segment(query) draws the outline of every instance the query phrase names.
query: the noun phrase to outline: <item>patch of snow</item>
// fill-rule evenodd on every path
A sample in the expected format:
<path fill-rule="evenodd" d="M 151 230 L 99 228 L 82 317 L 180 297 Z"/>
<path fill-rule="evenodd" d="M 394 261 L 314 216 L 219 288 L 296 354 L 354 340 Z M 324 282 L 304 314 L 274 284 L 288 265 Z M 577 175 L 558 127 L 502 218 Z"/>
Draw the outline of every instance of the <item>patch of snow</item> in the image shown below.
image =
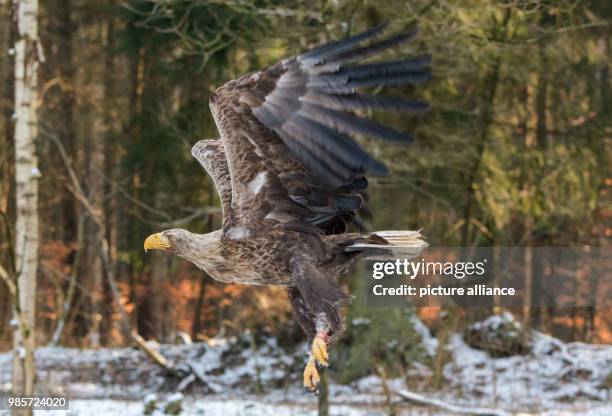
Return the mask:
<path fill-rule="evenodd" d="M 143 400 L 145 404 L 151 402 L 156 402 L 158 401 L 158 397 L 155 393 L 151 393 L 146 396 L 145 396 L 144 400 Z"/>
<path fill-rule="evenodd" d="M 429 328 L 414 314 L 410 315 L 410 320 L 412 324 L 415 331 L 419 335 L 421 339 L 421 343 L 424 349 L 428 355 L 433 357 L 436 353 L 438 346 L 438 342 L 436 338 L 431 335 Z"/>
<path fill-rule="evenodd" d="M 472 405 L 475 398 L 481 397 L 485 405 L 498 404 L 505 409 L 521 409 L 538 410 L 554 408 L 560 404 L 584 400 L 607 401 L 611 399 L 609 388 L 605 388 L 605 380 L 612 372 L 612 347 L 608 346 L 579 343 L 566 343 L 532 330 L 532 350 L 530 354 L 498 358 L 491 358 L 486 352 L 472 348 L 465 343 L 460 334 L 454 334 L 450 339 L 447 349 L 452 356 L 452 362 L 444 367 L 444 376 L 459 397 L 466 397 Z M 502 317 L 503 321 L 483 321 L 483 325 L 507 323 L 507 317 Z"/>
<path fill-rule="evenodd" d="M 210 397 L 208 398 L 192 400 L 188 399 L 184 401 L 184 409 L 181 415 L 188 416 L 317 416 L 316 401 L 301 404 L 272 402 L 263 399 L 251 398 L 241 399 L 222 397 Z M 35 411 L 34 416 L 141 416 L 143 412 L 143 404 L 135 401 L 107 400 L 72 400 L 70 411 Z M 333 416 L 382 416 L 389 414 L 380 406 L 337 404 L 332 402 L 329 413 Z M 542 416 L 607 416 L 612 414 L 612 404 L 588 407 L 582 406 L 576 406 L 570 409 L 556 409 L 537 413 Z M 448 416 L 448 412 L 435 410 L 430 408 L 407 405 L 397 405 L 397 416 Z M 156 410 L 152 416 L 162 416 L 161 411 Z M 518 413 L 517 416 L 532 416 L 533 414 Z M 0 415 L 4 416 L 4 412 L 0 411 Z"/>

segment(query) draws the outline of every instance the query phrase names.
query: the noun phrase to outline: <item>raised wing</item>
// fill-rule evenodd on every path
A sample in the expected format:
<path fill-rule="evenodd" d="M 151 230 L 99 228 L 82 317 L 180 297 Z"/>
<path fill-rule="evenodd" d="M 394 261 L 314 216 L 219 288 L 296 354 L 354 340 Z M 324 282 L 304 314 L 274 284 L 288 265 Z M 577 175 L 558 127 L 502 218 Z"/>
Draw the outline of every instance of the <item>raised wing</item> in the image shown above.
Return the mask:
<path fill-rule="evenodd" d="M 211 100 L 211 108 L 224 143 L 232 182 L 232 209 L 238 223 L 246 223 L 256 218 L 285 224 L 308 223 L 328 232 L 338 232 L 337 223 L 349 221 L 362 203 L 358 192 L 367 186 L 366 174 L 382 175 L 387 173 L 385 166 L 371 156 L 350 137 L 357 135 L 408 144 L 412 139 L 408 135 L 349 112 L 378 108 L 409 112 L 419 112 L 429 109 L 429 104 L 419 101 L 357 93 L 357 88 L 422 83 L 430 78 L 430 56 L 420 56 L 389 62 L 354 65 L 350 63 L 380 53 L 413 37 L 417 30 L 412 29 L 381 40 L 375 40 L 384 31 L 382 26 L 347 39 L 324 45 L 271 67 L 230 82 L 216 91 Z"/>
<path fill-rule="evenodd" d="M 356 134 L 395 142 L 406 143 L 412 140 L 410 136 L 361 117 L 350 114 L 346 110 L 380 108 L 407 111 L 421 111 L 430 107 L 427 103 L 355 93 L 361 87 L 395 85 L 424 82 L 430 78 L 429 55 L 389 62 L 350 66 L 350 62 L 372 56 L 413 37 L 417 30 L 413 29 L 364 46 L 354 47 L 366 39 L 378 36 L 384 30 L 382 26 L 348 39 L 316 48 L 282 64 L 286 71 L 279 77 L 274 88 L 259 105 L 253 105 L 253 112 L 260 121 L 279 135 L 285 143 L 311 171 L 318 175 L 323 184 L 334 187 L 350 186 L 364 177 L 365 173 L 381 175 L 387 173 L 384 165 L 374 159 L 346 135 Z"/>
<path fill-rule="evenodd" d="M 198 161 L 212 179 L 220 198 L 224 224 L 226 219 L 230 217 L 231 207 L 231 180 L 224 149 L 222 141 L 218 139 L 210 139 L 208 140 L 200 140 L 192 147 L 191 152 L 192 156 Z"/>

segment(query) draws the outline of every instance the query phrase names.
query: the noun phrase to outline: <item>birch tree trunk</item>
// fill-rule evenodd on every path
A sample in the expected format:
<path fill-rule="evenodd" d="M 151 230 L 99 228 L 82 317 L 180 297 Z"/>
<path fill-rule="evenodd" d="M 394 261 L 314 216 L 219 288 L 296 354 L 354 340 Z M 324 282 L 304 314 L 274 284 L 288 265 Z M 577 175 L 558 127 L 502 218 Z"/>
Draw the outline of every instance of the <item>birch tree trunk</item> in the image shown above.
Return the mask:
<path fill-rule="evenodd" d="M 35 304 L 36 280 L 38 261 L 38 183 L 39 173 L 35 151 L 35 141 L 37 134 L 38 80 L 37 75 L 40 52 L 38 40 L 38 0 L 20 0 L 18 4 L 17 21 L 17 38 L 15 44 L 15 155 L 16 209 L 15 244 L 15 253 L 18 290 L 15 322 L 17 322 L 14 334 L 14 351 L 12 381 L 14 394 L 32 394 L 34 390 L 35 372 L 33 354 L 35 346 Z"/>

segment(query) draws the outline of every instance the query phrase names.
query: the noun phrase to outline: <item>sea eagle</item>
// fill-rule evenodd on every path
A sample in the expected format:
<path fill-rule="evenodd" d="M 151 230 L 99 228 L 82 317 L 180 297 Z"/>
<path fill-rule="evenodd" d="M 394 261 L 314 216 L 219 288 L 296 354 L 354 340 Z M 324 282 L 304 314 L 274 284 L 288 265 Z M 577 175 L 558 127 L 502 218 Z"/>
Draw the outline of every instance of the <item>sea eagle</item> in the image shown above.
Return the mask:
<path fill-rule="evenodd" d="M 414 27 L 386 37 L 382 36 L 386 24 L 345 39 L 325 44 L 261 70 L 228 82 L 211 95 L 209 105 L 221 138 L 199 141 L 192 147 L 192 154 L 210 175 L 220 196 L 223 218 L 222 229 L 206 234 L 197 234 L 181 229 L 170 229 L 148 236 L 143 248 L 164 250 L 188 260 L 220 282 L 256 285 L 277 285 L 286 288 L 297 321 L 309 338 L 310 352 L 304 375 L 304 387 L 316 393 L 319 381 L 318 368 L 328 366 L 327 342 L 342 330 L 341 306 L 348 298 L 336 278 L 360 259 L 372 256 L 411 253 L 425 244 L 417 231 L 348 232 L 347 228 L 364 206 L 362 195 L 367 185 L 366 175 L 385 175 L 387 168 L 366 152 L 351 136 L 357 135 L 400 143 L 411 143 L 411 136 L 357 115 L 371 109 L 384 109 L 409 113 L 422 112 L 430 107 L 426 102 L 358 93 L 359 88 L 423 83 L 430 78 L 430 56 L 416 56 L 393 61 L 359 64 L 354 63 L 373 56 L 411 39 L 417 33 Z"/>

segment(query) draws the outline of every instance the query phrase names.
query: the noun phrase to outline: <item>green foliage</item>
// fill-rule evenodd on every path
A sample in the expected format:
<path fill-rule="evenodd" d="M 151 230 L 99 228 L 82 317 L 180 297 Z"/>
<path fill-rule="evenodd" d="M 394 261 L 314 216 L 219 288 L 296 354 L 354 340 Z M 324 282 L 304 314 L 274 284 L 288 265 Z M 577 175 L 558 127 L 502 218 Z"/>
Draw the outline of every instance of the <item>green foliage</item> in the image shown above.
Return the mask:
<path fill-rule="evenodd" d="M 370 277 L 363 273 L 357 273 L 351 280 L 351 292 L 354 296 L 348 311 L 346 321 L 346 331 L 337 349 L 336 356 L 332 357 L 332 362 L 338 362 L 341 370 L 341 378 L 343 382 L 349 382 L 377 371 L 382 367 L 387 375 L 392 377 L 404 374 L 410 362 L 417 361 L 425 362 L 427 358 L 422 346 L 420 337 L 415 331 L 412 320 L 415 313 L 411 308 L 388 307 L 373 307 L 367 304 L 366 282 Z"/>
<path fill-rule="evenodd" d="M 171 43 L 173 50 L 170 55 L 173 61 L 184 61 L 195 55 L 201 60 L 197 68 L 200 72 L 212 58 L 214 66 L 224 66 L 228 51 L 238 42 L 254 42 L 262 37 L 265 29 L 270 23 L 265 15 L 260 15 L 256 12 L 263 2 L 236 4 L 196 0 L 134 0 L 125 6 L 126 18 L 133 33 L 130 43 L 158 50 Z"/>
<path fill-rule="evenodd" d="M 424 361 L 426 357 L 421 345 L 419 336 L 415 332 L 410 319 L 414 311 L 397 308 L 382 309 L 378 308 L 369 308 L 354 302 L 351 308 L 347 321 L 347 332 L 339 349 L 338 355 L 339 367 L 342 371 L 341 377 L 344 382 L 349 382 L 375 372 L 378 367 L 382 365 L 391 376 L 397 376 L 404 373 L 410 362 L 415 361 Z"/>

